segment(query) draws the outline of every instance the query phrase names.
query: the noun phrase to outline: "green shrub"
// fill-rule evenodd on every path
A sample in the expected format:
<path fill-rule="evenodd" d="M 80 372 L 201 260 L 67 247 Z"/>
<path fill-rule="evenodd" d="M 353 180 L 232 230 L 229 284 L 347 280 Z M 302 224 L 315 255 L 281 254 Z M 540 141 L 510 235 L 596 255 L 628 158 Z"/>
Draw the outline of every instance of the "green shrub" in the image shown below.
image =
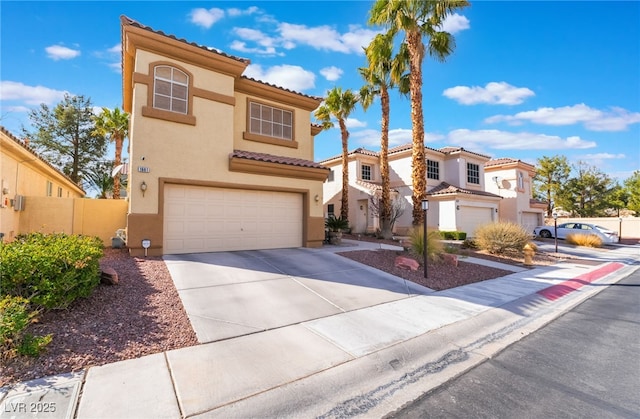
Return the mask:
<path fill-rule="evenodd" d="M 594 234 L 568 234 L 565 240 L 567 243 L 576 245 L 580 246 L 598 248 L 602 246 L 602 241 L 600 237 Z"/>
<path fill-rule="evenodd" d="M 427 231 L 427 256 L 430 261 L 438 261 L 444 252 L 444 248 L 440 238 L 441 237 L 438 231 L 432 230 Z M 415 227 L 409 231 L 409 237 L 411 245 L 410 250 L 416 257 L 423 258 L 424 252 L 424 235 L 422 227 Z"/>
<path fill-rule="evenodd" d="M 442 239 L 447 240 L 465 240 L 466 238 L 466 234 L 465 232 L 453 231 L 439 231 L 439 234 Z"/>
<path fill-rule="evenodd" d="M 473 239 L 465 239 L 461 245 L 461 248 L 464 249 L 478 249 L 478 245 L 476 241 Z"/>
<path fill-rule="evenodd" d="M 475 231 L 475 240 L 479 248 L 493 254 L 514 253 L 520 253 L 525 245 L 530 242 L 531 234 L 524 229 L 521 225 L 509 222 L 496 222 L 482 225 Z"/>
<path fill-rule="evenodd" d="M 14 241 L 0 246 L 0 260 L 2 260 L 2 273 L 0 277 L 0 288 L 4 294 L 27 298 L 34 306 L 49 309 L 67 308 L 76 298 L 88 296 L 99 283 L 99 260 L 103 254 L 103 245 L 100 238 L 74 235 L 33 233 L 19 237 Z"/>
<path fill-rule="evenodd" d="M 349 227 L 348 220 L 340 217 L 336 217 L 332 215 L 325 220 L 325 227 L 332 231 L 336 232 L 348 229 Z"/>
<path fill-rule="evenodd" d="M 18 354 L 22 355 L 35 356 L 39 355 L 46 345 L 50 343 L 51 339 L 51 335 L 43 336 L 36 336 L 26 333 L 26 329 L 35 319 L 38 313 L 30 310 L 28 300 L 22 297 L 6 296 L 0 300 L 0 361 L 6 361 L 14 357 Z"/>

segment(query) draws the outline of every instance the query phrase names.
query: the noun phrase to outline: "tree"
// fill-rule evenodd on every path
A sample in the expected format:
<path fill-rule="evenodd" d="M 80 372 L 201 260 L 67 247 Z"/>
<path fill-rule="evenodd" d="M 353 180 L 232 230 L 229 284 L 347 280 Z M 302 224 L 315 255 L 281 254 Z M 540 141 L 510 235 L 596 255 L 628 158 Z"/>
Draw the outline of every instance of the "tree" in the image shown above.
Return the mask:
<path fill-rule="evenodd" d="M 93 162 L 100 160 L 106 151 L 106 140 L 104 136 L 95 133 L 95 126 L 93 120 L 93 107 L 90 99 L 83 96 L 72 96 L 65 94 L 64 99 L 51 110 L 46 104 L 41 104 L 39 108 L 30 111 L 29 117 L 35 132 L 30 132 L 23 128 L 23 135 L 30 138 L 32 146 L 49 161 L 71 178 L 74 182 L 80 185 L 85 178 Z"/>
<path fill-rule="evenodd" d="M 565 156 L 556 155 L 552 157 L 544 156 L 541 158 L 537 159 L 536 172 L 534 179 L 534 183 L 537 190 L 537 195 L 545 198 L 547 203 L 547 215 L 550 215 L 556 205 L 557 196 L 562 186 L 567 180 L 571 172 L 571 168 Z"/>
<path fill-rule="evenodd" d="M 98 193 L 97 199 L 106 199 L 113 194 L 114 182 L 114 177 L 111 176 L 111 168 L 114 164 L 111 162 L 99 162 L 94 165 L 91 170 L 87 171 L 86 178 L 86 182 L 89 187 L 96 190 Z"/>
<path fill-rule="evenodd" d="M 605 210 L 611 207 L 611 194 L 613 190 L 613 181 L 596 167 L 590 165 L 580 160 L 574 168 L 576 172 L 576 176 L 569 179 L 562 187 L 558 196 L 558 201 L 563 208 L 582 217 L 592 217 L 605 215 Z"/>
<path fill-rule="evenodd" d="M 612 189 L 610 193 L 610 199 L 608 200 L 610 204 L 610 210 L 609 215 L 615 210 L 615 216 L 620 216 L 620 211 L 628 206 L 630 197 L 627 189 L 617 183 Z"/>
<path fill-rule="evenodd" d="M 359 97 L 351 89 L 343 90 L 339 87 L 335 87 L 329 91 L 323 104 L 316 110 L 314 115 L 321 123 L 325 130 L 334 127 L 333 118 L 337 119 L 341 131 L 342 149 L 342 190 L 340 218 L 348 220 L 348 144 L 349 132 L 346 126 L 346 120 L 359 102 Z"/>
<path fill-rule="evenodd" d="M 102 113 L 98 116 L 94 117 L 95 127 L 95 134 L 104 136 L 115 143 L 115 155 L 114 166 L 116 167 L 122 164 L 122 151 L 124 140 L 128 135 L 129 117 L 128 113 L 122 112 L 117 106 L 113 111 L 103 106 Z M 116 175 L 114 178 L 113 191 L 113 199 L 120 199 L 120 176 Z"/>
<path fill-rule="evenodd" d="M 360 68 L 359 72 L 367 84 L 360 89 L 360 97 L 363 108 L 367 110 L 376 96 L 380 97 L 382 114 L 381 123 L 381 142 L 380 161 L 381 185 L 382 189 L 380 207 L 378 212 L 381 228 L 381 236 L 386 239 L 392 238 L 392 229 L 393 225 L 391 216 L 390 180 L 388 159 L 389 137 L 389 120 L 390 108 L 389 89 L 397 87 L 401 94 L 407 94 L 409 87 L 408 73 L 406 75 L 406 58 L 402 54 L 406 49 L 402 50 L 398 56 L 393 57 L 393 38 L 388 34 L 378 34 L 364 50 L 368 61 L 368 67 Z"/>
<path fill-rule="evenodd" d="M 625 188 L 629 196 L 628 201 L 627 208 L 630 210 L 635 211 L 636 216 L 640 216 L 640 170 L 636 170 L 632 175 L 623 182 Z"/>
<path fill-rule="evenodd" d="M 454 37 L 449 33 L 440 29 L 446 17 L 453 12 L 469 5 L 468 1 L 442 0 L 375 0 L 370 13 L 369 24 L 386 26 L 390 34 L 394 36 L 400 32 L 405 33 L 403 42 L 406 46 L 409 58 L 412 130 L 412 144 L 413 224 L 418 225 L 422 223 L 423 213 L 421 206 L 421 201 L 426 195 L 426 169 L 424 135 L 424 124 L 422 102 L 422 64 L 426 53 L 442 63 L 452 52 L 455 46 Z M 427 37 L 427 42 L 423 43 L 423 37 Z"/>
<path fill-rule="evenodd" d="M 394 225 L 398 218 L 404 214 L 406 207 L 406 201 L 403 197 L 399 195 L 395 195 L 390 204 L 390 216 L 389 214 L 390 222 L 390 230 L 393 230 Z M 382 200 L 377 197 L 379 196 L 375 195 L 369 198 L 369 207 L 373 215 L 380 217 L 382 209 Z"/>

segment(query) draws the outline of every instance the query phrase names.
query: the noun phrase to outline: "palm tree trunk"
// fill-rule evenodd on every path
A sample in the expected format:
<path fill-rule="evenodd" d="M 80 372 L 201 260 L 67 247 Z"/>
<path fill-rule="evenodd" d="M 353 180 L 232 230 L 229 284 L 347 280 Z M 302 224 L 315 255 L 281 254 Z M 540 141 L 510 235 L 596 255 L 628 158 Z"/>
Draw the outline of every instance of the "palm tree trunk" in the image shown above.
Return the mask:
<path fill-rule="evenodd" d="M 391 222 L 390 180 L 389 175 L 388 153 L 389 141 L 388 135 L 389 133 L 389 116 L 390 112 L 389 95 L 388 91 L 384 85 L 382 85 L 380 91 L 382 113 L 381 130 L 381 145 L 380 158 L 381 178 L 382 188 L 380 210 L 381 234 L 384 239 L 392 239 Z"/>
<path fill-rule="evenodd" d="M 421 36 L 418 31 L 411 31 L 407 33 L 407 46 L 410 57 L 410 84 L 411 106 L 412 132 L 412 171 L 413 193 L 412 197 L 413 205 L 413 225 L 416 226 L 422 224 L 423 216 L 421 205 L 421 201 L 426 195 L 426 173 L 424 135 L 424 125 L 422 103 L 422 65 L 423 49 Z"/>
<path fill-rule="evenodd" d="M 348 142 L 349 134 L 344 120 L 339 118 L 339 124 L 341 132 L 342 146 L 342 187 L 341 206 L 340 215 L 343 220 L 348 220 L 349 212 L 349 207 L 348 192 L 349 188 L 348 159 Z"/>
<path fill-rule="evenodd" d="M 115 159 L 114 164 L 116 167 L 121 164 L 121 159 L 123 144 L 123 138 L 119 136 L 115 136 Z M 113 199 L 120 199 L 120 174 L 118 173 L 114 178 L 113 195 Z"/>

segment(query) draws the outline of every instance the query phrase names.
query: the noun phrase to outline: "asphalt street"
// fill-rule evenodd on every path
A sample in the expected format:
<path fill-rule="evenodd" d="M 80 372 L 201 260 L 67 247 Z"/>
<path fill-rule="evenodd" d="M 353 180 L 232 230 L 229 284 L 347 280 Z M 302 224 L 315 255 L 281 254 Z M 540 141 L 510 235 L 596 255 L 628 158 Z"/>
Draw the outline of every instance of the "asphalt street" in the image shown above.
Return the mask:
<path fill-rule="evenodd" d="M 546 417 L 639 418 L 640 411 L 640 269 L 589 299 L 538 331 L 506 349 L 497 356 L 473 369 L 389 416 L 393 418 L 536 418 Z"/>

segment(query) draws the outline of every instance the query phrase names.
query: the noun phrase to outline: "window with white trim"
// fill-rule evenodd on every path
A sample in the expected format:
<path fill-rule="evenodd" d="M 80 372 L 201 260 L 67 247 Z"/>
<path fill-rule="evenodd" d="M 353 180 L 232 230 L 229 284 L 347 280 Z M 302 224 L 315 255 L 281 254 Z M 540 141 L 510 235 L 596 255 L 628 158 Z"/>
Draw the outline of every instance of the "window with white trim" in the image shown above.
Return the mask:
<path fill-rule="evenodd" d="M 371 181 L 372 179 L 372 167 L 369 165 L 364 165 L 364 163 L 361 167 L 361 178 L 362 180 Z"/>
<path fill-rule="evenodd" d="M 480 185 L 480 176 L 479 165 L 477 164 L 471 163 L 467 163 L 467 183 L 476 184 Z"/>
<path fill-rule="evenodd" d="M 288 140 L 293 140 L 293 112 L 286 110 L 273 107 L 259 103 L 250 102 L 250 112 L 249 133 Z"/>
<path fill-rule="evenodd" d="M 430 179 L 439 180 L 439 161 L 427 160 L 427 178 Z"/>
<path fill-rule="evenodd" d="M 335 178 L 335 171 L 332 169 L 331 169 L 327 179 L 327 182 L 333 182 Z"/>
<path fill-rule="evenodd" d="M 185 114 L 188 114 L 188 94 L 189 76 L 184 72 L 174 67 L 163 65 L 159 65 L 154 68 L 154 86 L 153 107 L 159 109 Z"/>
<path fill-rule="evenodd" d="M 521 190 L 524 190 L 524 179 L 523 174 L 522 172 L 518 172 L 517 179 L 518 188 Z"/>
<path fill-rule="evenodd" d="M 53 185 L 51 181 L 47 181 L 46 184 L 46 196 L 48 197 L 52 197 Z"/>
<path fill-rule="evenodd" d="M 335 216 L 335 211 L 334 209 L 335 205 L 333 204 L 328 204 L 327 207 L 328 216 L 329 218 Z"/>

